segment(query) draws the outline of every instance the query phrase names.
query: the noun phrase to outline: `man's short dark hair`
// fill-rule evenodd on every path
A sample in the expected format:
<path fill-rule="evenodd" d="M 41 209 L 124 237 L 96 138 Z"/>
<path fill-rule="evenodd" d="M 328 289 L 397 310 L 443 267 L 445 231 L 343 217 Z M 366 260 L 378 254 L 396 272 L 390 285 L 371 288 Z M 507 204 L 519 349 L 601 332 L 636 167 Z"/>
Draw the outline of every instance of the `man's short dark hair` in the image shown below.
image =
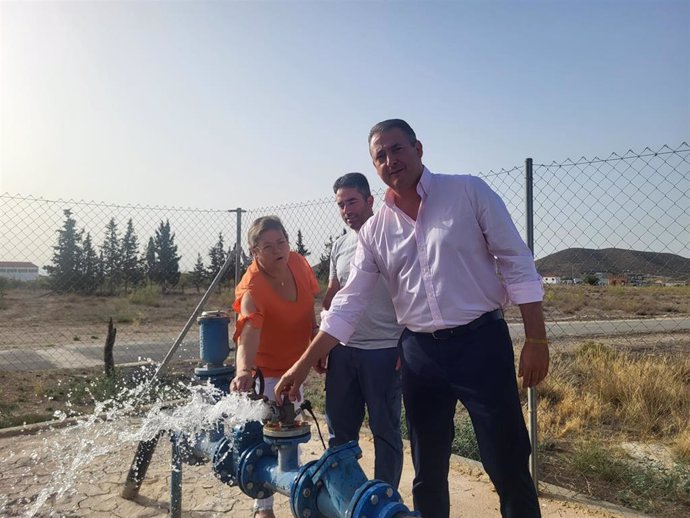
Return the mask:
<path fill-rule="evenodd" d="M 417 138 L 415 132 L 407 122 L 401 119 L 389 119 L 378 123 L 371 128 L 368 138 L 369 145 L 374 135 L 378 134 L 397 128 L 403 131 L 408 137 L 411 144 L 415 144 L 417 142 Z"/>
<path fill-rule="evenodd" d="M 362 195 L 365 200 L 371 195 L 370 187 L 366 177 L 362 174 L 358 172 L 351 172 L 342 176 L 336 180 L 333 186 L 333 190 L 336 195 L 339 188 L 354 188 Z"/>

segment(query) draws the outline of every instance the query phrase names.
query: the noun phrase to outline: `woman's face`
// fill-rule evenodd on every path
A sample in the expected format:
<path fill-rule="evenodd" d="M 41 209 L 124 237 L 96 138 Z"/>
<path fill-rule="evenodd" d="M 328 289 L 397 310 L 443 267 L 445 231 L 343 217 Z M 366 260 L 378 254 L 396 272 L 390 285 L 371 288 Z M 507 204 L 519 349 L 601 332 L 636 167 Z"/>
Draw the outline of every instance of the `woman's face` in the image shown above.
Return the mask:
<path fill-rule="evenodd" d="M 289 242 L 280 230 L 266 230 L 260 234 L 256 245 L 254 248 L 254 255 L 262 267 L 270 269 L 281 262 L 287 263 L 289 252 Z"/>

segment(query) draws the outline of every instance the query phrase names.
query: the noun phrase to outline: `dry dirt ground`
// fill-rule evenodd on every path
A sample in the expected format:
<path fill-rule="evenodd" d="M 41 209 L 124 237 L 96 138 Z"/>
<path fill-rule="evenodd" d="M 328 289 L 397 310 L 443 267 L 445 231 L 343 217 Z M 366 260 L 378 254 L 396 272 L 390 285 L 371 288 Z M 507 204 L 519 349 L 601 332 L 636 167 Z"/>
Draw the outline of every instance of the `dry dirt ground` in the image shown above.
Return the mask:
<path fill-rule="evenodd" d="M 77 342 L 89 344 L 104 343 L 108 322 L 112 317 L 118 329 L 118 339 L 134 341 L 153 336 L 170 340 L 174 339 L 194 310 L 202 295 L 196 292 L 178 293 L 138 298 L 134 295 L 124 296 L 85 296 L 73 294 L 57 295 L 46 291 L 34 290 L 8 289 L 0 298 L 0 350 L 18 347 L 38 347 L 61 346 Z M 659 288 L 653 287 L 633 288 L 582 286 L 547 286 L 544 307 L 547 321 L 586 320 L 601 320 L 674 316 L 690 315 L 690 286 Z M 229 308 L 232 302 L 230 290 L 212 293 L 206 305 L 206 309 Z M 519 309 L 510 306 L 506 314 L 509 321 L 519 321 Z M 320 310 L 320 300 L 315 305 Z"/>
<path fill-rule="evenodd" d="M 170 463 L 170 448 L 165 438 L 160 442 L 136 501 L 125 500 L 119 496 L 136 446 L 132 444 L 88 462 L 80 462 L 76 452 L 93 451 L 90 440 L 98 441 L 98 424 L 75 433 L 69 429 L 46 431 L 39 434 L 14 436 L 0 435 L 0 511 L 1 516 L 34 516 L 140 517 L 166 517 L 169 509 Z M 237 489 L 224 486 L 211 474 L 209 465 L 185 466 L 183 470 L 182 516 L 189 518 L 208 518 L 218 516 L 250 518 L 252 501 Z M 477 465 L 454 457 L 450 478 L 452 506 L 451 518 L 495 518 L 499 516 L 498 499 L 486 476 Z M 630 518 L 644 516 L 603 503 L 596 503 L 551 487 L 543 487 L 541 502 L 543 518 Z M 408 450 L 400 490 L 406 505 L 411 503 L 410 490 L 413 476 Z M 368 476 L 372 476 L 373 445 L 370 436 L 364 435 L 360 445 L 363 451 L 362 466 Z M 311 442 L 302 447 L 303 461 L 316 460 L 324 452 L 315 432 Z M 276 514 L 278 518 L 292 517 L 287 498 L 278 494 L 276 498 Z M 41 507 L 36 506 L 37 499 L 45 502 Z"/>

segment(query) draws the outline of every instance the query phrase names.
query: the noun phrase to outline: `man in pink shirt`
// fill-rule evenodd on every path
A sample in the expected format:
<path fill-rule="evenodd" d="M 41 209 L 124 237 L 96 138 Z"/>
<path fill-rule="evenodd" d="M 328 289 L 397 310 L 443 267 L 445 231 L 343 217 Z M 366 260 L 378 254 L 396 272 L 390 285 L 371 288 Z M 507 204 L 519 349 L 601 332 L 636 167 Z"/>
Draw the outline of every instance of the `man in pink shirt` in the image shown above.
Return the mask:
<path fill-rule="evenodd" d="M 448 518 L 450 509 L 447 478 L 454 430 L 453 419 L 457 400 L 466 407 L 473 422 L 483 464 L 499 494 L 501 513 L 504 518 L 537 518 L 541 517 L 535 489 L 528 471 L 530 446 L 517 391 L 512 344 L 502 310 L 509 301 L 520 306 L 526 337 L 517 372 L 526 388 L 537 385 L 548 373 L 549 355 L 542 309 L 543 288 L 530 251 L 521 239 L 502 200 L 481 179 L 467 175 L 443 175 L 431 173 L 422 163 L 423 147 L 410 126 L 404 120 L 392 119 L 376 124 L 369 133 L 369 148 L 376 170 L 388 188 L 382 208 L 361 227 L 348 281 L 333 299 L 329 312 L 323 318 L 320 331 L 297 363 L 285 373 L 275 388 L 277 395 L 287 389 L 293 401 L 311 368 L 338 343 L 347 343 L 380 275 L 387 281 L 399 324 L 406 326 L 398 344 L 402 370 L 402 386 L 415 471 L 413 494 L 415 508 L 426 518 Z"/>

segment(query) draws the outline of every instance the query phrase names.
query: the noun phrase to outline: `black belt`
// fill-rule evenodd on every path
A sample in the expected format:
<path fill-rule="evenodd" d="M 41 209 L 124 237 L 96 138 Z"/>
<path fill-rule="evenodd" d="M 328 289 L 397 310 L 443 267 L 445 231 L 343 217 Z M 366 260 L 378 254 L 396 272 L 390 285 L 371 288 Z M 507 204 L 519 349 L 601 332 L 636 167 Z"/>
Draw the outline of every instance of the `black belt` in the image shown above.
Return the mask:
<path fill-rule="evenodd" d="M 450 328 L 442 329 L 430 333 L 436 340 L 447 340 L 454 336 L 462 335 L 475 330 L 491 322 L 505 319 L 502 309 L 496 309 L 482 315 L 469 323 Z"/>

